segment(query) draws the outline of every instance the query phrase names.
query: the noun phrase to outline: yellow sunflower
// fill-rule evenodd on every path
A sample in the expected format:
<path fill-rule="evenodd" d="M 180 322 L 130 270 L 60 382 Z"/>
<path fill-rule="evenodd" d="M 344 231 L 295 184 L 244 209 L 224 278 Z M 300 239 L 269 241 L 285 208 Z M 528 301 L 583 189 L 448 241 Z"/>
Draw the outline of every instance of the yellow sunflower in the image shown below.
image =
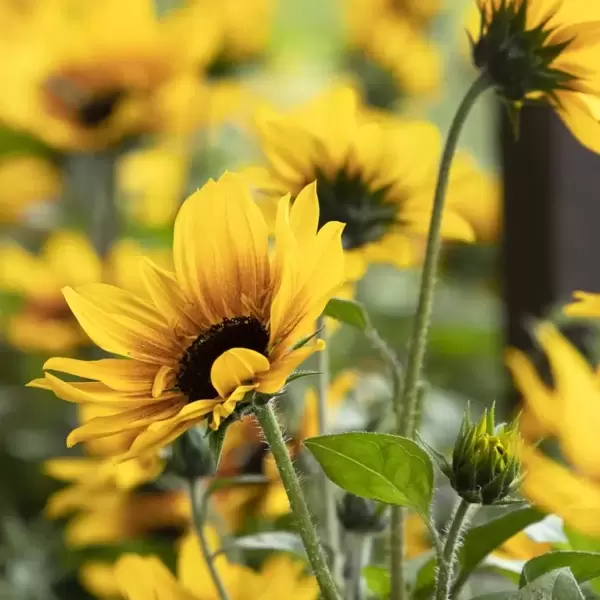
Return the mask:
<path fill-rule="evenodd" d="M 440 136 L 436 128 L 428 123 L 374 118 L 359 104 L 355 92 L 346 88 L 337 88 L 323 94 L 291 114 L 279 114 L 265 110 L 257 116 L 257 128 L 268 168 L 248 169 L 247 175 L 267 198 L 278 196 L 288 190 L 294 198 L 308 182 L 316 180 L 320 206 L 320 226 L 332 221 L 340 221 L 346 224 L 342 238 L 346 257 L 346 280 L 353 281 L 360 279 L 370 262 L 387 262 L 403 267 L 417 263 L 420 253 L 415 251 L 415 240 L 420 240 L 427 233 L 440 152 Z M 464 195 L 457 196 L 451 183 L 442 228 L 443 237 L 473 241 L 473 228 L 454 208 L 455 201 L 468 202 Z M 267 213 L 273 214 L 273 202 L 268 200 L 264 204 Z M 473 202 L 479 200 L 478 195 L 470 191 Z"/>
<path fill-rule="evenodd" d="M 156 450 L 204 419 L 214 430 L 230 415 L 249 392 L 276 393 L 283 387 L 289 374 L 308 356 L 322 348 L 322 344 L 309 342 L 297 347 L 313 330 L 315 320 L 343 281 L 343 253 L 341 243 L 343 224 L 331 221 L 318 230 L 319 207 L 315 184 L 305 187 L 290 209 L 289 196 L 279 201 L 274 249 L 270 248 L 267 226 L 242 177 L 227 173 L 218 182 L 210 181 L 184 203 L 176 219 L 174 235 L 174 274 L 159 268 L 148 260 L 139 264 L 147 286 L 149 300 L 109 285 L 93 284 L 63 291 L 68 304 L 89 337 L 105 351 L 127 357 L 90 362 L 54 358 L 46 365 L 48 369 L 90 379 L 85 382 L 65 382 L 49 372 L 29 385 L 54 391 L 58 397 L 72 402 L 102 404 L 119 409 L 118 415 L 93 419 L 69 434 L 67 445 L 128 430 L 142 429 L 127 457 Z"/>
<path fill-rule="evenodd" d="M 85 236 L 77 231 L 57 231 L 49 237 L 38 255 L 34 255 L 15 243 L 0 244 L 0 292 L 20 296 L 21 305 L 14 314 L 7 315 L 7 337 L 10 343 L 23 351 L 66 352 L 89 341 L 73 316 L 61 292 L 62 287 L 68 285 L 78 286 L 100 281 L 104 275 L 111 281 L 124 285 L 131 291 L 140 291 L 143 287 L 136 269 L 141 251 L 139 244 L 132 240 L 121 240 L 114 245 L 104 266 Z M 169 263 L 168 253 L 160 250 L 150 250 L 153 257 L 161 266 Z"/>
<path fill-rule="evenodd" d="M 190 535 L 182 543 L 178 558 L 177 580 L 157 557 L 145 557 L 129 554 L 122 557 L 117 563 L 115 570 L 115 576 L 122 594 L 127 600 L 142 600 L 150 598 L 158 600 L 219 600 L 219 595 L 214 585 L 207 565 L 195 536 Z M 244 565 L 230 562 L 224 554 L 219 554 L 214 561 L 222 582 L 231 600 L 257 599 L 266 600 L 278 600 L 284 596 L 292 600 L 316 600 L 318 596 L 318 587 L 314 577 L 304 574 L 304 564 L 286 554 L 275 554 L 266 559 L 258 572 Z M 215 551 L 219 549 L 217 537 L 209 530 L 211 548 Z"/>
<path fill-rule="evenodd" d="M 600 71 L 598 67 L 599 39 L 597 33 L 600 22 L 600 4 L 586 0 L 476 0 L 481 15 L 479 30 L 472 35 L 473 61 L 492 83 L 501 97 L 516 108 L 526 102 L 550 104 L 581 143 L 595 151 L 600 152 Z"/>
<path fill-rule="evenodd" d="M 62 185 L 60 172 L 56 165 L 44 158 L 31 155 L 11 155 L 0 158 L 0 224 L 12 224 L 19 223 L 25 220 L 35 223 L 42 219 L 35 219 L 36 213 L 43 214 L 46 207 L 57 202 L 60 197 Z"/>
<path fill-rule="evenodd" d="M 517 387 L 522 394 L 526 412 L 536 427 L 528 427 L 529 432 L 534 431 L 538 437 L 555 437 L 564 456 L 572 468 L 547 456 L 533 444 L 525 444 L 522 461 L 526 477 L 522 485 L 522 494 L 546 510 L 562 517 L 566 523 L 582 532 L 596 536 L 600 534 L 600 454 L 597 441 L 597 424 L 600 417 L 600 382 L 597 375 L 573 346 L 552 325 L 544 324 L 536 327 L 536 336 L 549 360 L 555 384 L 555 389 L 548 388 L 524 353 L 512 348 L 507 353 L 507 362 Z"/>
<path fill-rule="evenodd" d="M 23 17 L 27 23 L 13 35 L 1 36 L 0 47 L 4 56 L 10 56 L 0 67 L 5 92 L 0 99 L 0 118 L 11 126 L 29 131 L 54 146 L 68 150 L 94 150 L 111 145 L 130 135 L 161 128 L 161 117 L 154 102 L 155 91 L 187 66 L 182 54 L 182 40 L 175 44 L 157 17 L 153 0 L 106 0 L 99 2 L 47 0 Z"/>

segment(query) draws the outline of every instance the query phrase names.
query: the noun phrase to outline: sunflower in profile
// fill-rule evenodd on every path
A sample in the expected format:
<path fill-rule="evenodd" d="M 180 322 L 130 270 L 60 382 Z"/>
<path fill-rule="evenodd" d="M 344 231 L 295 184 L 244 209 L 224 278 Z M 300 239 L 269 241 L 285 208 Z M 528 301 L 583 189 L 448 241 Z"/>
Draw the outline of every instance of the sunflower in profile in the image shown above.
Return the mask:
<path fill-rule="evenodd" d="M 101 2 L 68 2 L 64 0 L 50 0 L 33 4 L 33 8 L 23 15 L 15 8 L 22 22 L 10 35 L 2 35 L 0 48 L 5 56 L 11 56 L 0 67 L 5 92 L 0 99 L 0 116 L 5 123 L 36 135 L 49 144 L 64 150 L 97 150 L 120 142 L 123 138 L 161 128 L 161 119 L 155 99 L 156 91 L 187 66 L 183 53 L 181 39 L 176 45 L 156 15 L 153 0 L 105 0 Z M 16 14 L 10 15 L 11 21 L 18 21 Z"/>
<path fill-rule="evenodd" d="M 125 357 L 86 361 L 52 358 L 45 369 L 82 377 L 91 381 L 66 382 L 50 372 L 29 385 L 54 391 L 58 397 L 71 402 L 103 404 L 120 410 L 115 416 L 94 418 L 68 435 L 67 445 L 128 430 L 141 430 L 126 457 L 154 450 L 171 442 L 187 429 L 205 419 L 214 430 L 232 413 L 249 392 L 276 393 L 283 387 L 289 374 L 306 358 L 323 346 L 309 340 L 317 317 L 343 281 L 342 223 L 331 221 L 319 228 L 319 204 L 314 183 L 304 188 L 290 209 L 290 197 L 282 197 L 278 206 L 274 248 L 270 247 L 267 225 L 243 178 L 228 172 L 216 182 L 211 181 L 185 201 L 176 219 L 174 234 L 174 273 L 159 268 L 148 260 L 139 264 L 147 287 L 147 297 L 141 297 L 109 285 L 93 284 L 63 291 L 67 302 L 80 324 L 94 342 L 105 351 Z"/>
<path fill-rule="evenodd" d="M 420 254 L 414 243 L 427 233 L 440 151 L 440 137 L 436 128 L 427 122 L 409 122 L 388 118 L 374 118 L 359 104 L 355 93 L 347 88 L 337 88 L 327 92 L 291 114 L 278 114 L 265 110 L 257 115 L 257 130 L 268 167 L 247 170 L 247 175 L 266 198 L 263 205 L 267 214 L 273 214 L 275 204 L 268 198 L 274 198 L 288 190 L 295 198 L 307 183 L 316 180 L 320 211 L 319 225 L 323 226 L 330 221 L 342 221 L 345 225 L 342 240 L 346 256 L 346 280 L 358 280 L 371 262 L 385 262 L 404 267 L 418 263 Z M 442 229 L 445 238 L 473 241 L 473 228 L 453 207 L 453 202 L 468 200 L 454 193 L 451 183 Z M 479 199 L 475 187 L 469 190 L 474 202 Z"/>
<path fill-rule="evenodd" d="M 600 4 L 586 0 L 476 0 L 480 15 L 479 30 L 471 35 L 472 55 L 475 66 L 487 77 L 514 114 L 524 102 L 550 104 L 580 142 L 596 152 L 600 151 L 600 70 L 598 66 L 598 30 L 600 26 Z"/>

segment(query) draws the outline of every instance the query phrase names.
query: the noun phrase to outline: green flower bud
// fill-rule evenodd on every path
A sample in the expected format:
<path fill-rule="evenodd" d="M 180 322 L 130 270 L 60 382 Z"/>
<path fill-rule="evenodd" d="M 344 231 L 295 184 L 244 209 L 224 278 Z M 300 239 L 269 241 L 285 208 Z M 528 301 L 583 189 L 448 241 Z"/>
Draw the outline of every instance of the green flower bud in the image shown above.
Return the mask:
<path fill-rule="evenodd" d="M 495 425 L 495 410 L 493 405 L 490 411 L 485 411 L 479 423 L 472 424 L 469 407 L 465 412 L 460 431 L 453 450 L 451 470 L 449 474 L 452 486 L 461 497 L 470 503 L 489 505 L 502 502 L 519 484 L 521 467 L 519 457 L 520 439 L 517 420 L 509 424 Z"/>
<path fill-rule="evenodd" d="M 174 441 L 172 445 L 172 454 L 168 461 L 167 466 L 168 470 L 186 479 L 194 479 L 202 477 L 215 475 L 216 467 L 216 462 L 210 447 L 202 432 L 192 428 L 187 431 Z"/>
<path fill-rule="evenodd" d="M 387 524 L 387 520 L 383 513 L 384 507 L 372 500 L 354 495 L 350 493 L 346 493 L 337 508 L 338 518 L 343 528 L 347 531 L 366 535 L 378 533 L 384 530 Z"/>

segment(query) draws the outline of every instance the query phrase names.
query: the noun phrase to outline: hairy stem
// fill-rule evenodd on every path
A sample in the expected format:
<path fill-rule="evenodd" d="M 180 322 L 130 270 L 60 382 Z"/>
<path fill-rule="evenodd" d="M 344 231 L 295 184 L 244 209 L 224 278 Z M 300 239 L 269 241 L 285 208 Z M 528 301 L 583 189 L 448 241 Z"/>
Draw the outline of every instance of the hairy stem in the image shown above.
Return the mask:
<path fill-rule="evenodd" d="M 201 549 L 212 579 L 219 596 L 220 600 L 229 600 L 229 596 L 225 588 L 214 563 L 214 557 L 205 534 L 204 523 L 204 517 L 201 513 L 201 509 L 203 502 L 199 495 L 197 481 L 192 477 L 189 481 L 189 489 L 193 520 L 194 525 L 200 544 Z"/>
<path fill-rule="evenodd" d="M 441 559 L 438 554 L 438 571 L 436 583 L 435 600 L 448 600 L 450 596 L 450 591 L 457 554 L 464 529 L 468 523 L 468 517 L 472 505 L 462 498 L 455 511 L 450 524 L 444 545 Z"/>
<path fill-rule="evenodd" d="M 430 325 L 438 263 L 441 244 L 441 230 L 444 206 L 452 162 L 457 148 L 460 133 L 474 104 L 481 94 L 492 85 L 484 72 L 470 87 L 458 108 L 449 130 L 439 167 L 420 286 L 418 304 L 413 326 L 403 389 L 397 400 L 395 405 L 398 434 L 408 437 L 413 437 L 415 433 L 414 425 L 419 399 L 419 385 Z M 405 593 L 403 569 L 404 557 L 403 549 L 404 511 L 398 507 L 392 507 L 391 600 L 403 600 Z"/>
<path fill-rule="evenodd" d="M 324 600 L 339 600 L 339 595 L 332 575 L 329 569 L 325 553 L 318 539 L 317 534 L 296 473 L 289 454 L 283 435 L 272 406 L 268 403 L 264 404 L 256 403 L 254 407 L 254 413 L 261 427 L 274 459 L 289 500 L 292 511 L 295 518 L 299 533 L 303 541 L 309 561 L 318 583 Z"/>

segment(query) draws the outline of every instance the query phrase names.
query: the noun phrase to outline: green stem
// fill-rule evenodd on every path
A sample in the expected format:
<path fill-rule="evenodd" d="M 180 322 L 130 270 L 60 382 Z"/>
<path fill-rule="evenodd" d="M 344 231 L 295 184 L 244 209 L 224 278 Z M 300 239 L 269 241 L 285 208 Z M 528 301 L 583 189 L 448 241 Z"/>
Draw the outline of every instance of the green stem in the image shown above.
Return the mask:
<path fill-rule="evenodd" d="M 332 575 L 329 569 L 324 551 L 319 541 L 297 476 L 278 422 L 272 406 L 268 404 L 255 404 L 254 413 L 262 429 L 273 456 L 289 500 L 292 511 L 309 560 L 321 591 L 324 600 L 339 600 L 339 595 Z"/>
<path fill-rule="evenodd" d="M 324 503 L 324 520 L 325 538 L 324 543 L 328 548 L 331 558 L 335 581 L 340 581 L 341 573 L 340 531 L 337 516 L 336 505 L 333 484 L 322 470 L 321 474 L 322 482 L 321 481 Z M 328 390 L 330 382 L 329 356 L 326 348 L 317 354 L 317 371 L 319 372 L 317 386 L 318 426 L 318 435 L 328 434 Z M 320 316 L 317 322 L 317 329 L 320 330 L 319 337 L 326 342 L 327 334 L 324 316 Z"/>
<path fill-rule="evenodd" d="M 345 541 L 346 553 L 348 558 L 349 586 L 347 593 L 348 600 L 363 600 L 365 596 L 365 591 L 362 579 L 362 569 L 369 564 L 372 550 L 372 536 L 368 535 L 348 533 Z"/>
<path fill-rule="evenodd" d="M 202 553 L 206 562 L 212 579 L 219 596 L 220 600 L 229 600 L 229 596 L 225 588 L 214 563 L 214 558 L 207 540 L 204 527 L 204 518 L 199 508 L 203 505 L 198 493 L 197 479 L 189 479 L 189 489 L 193 520 L 194 526 L 199 540 Z"/>
<path fill-rule="evenodd" d="M 435 285 L 441 242 L 441 228 L 445 198 L 449 180 L 451 166 L 457 148 L 459 136 L 471 109 L 480 95 L 492 85 L 484 72 L 472 85 L 462 101 L 451 124 L 440 163 L 427 241 L 426 251 L 421 280 L 418 304 L 411 339 L 403 390 L 395 405 L 397 426 L 397 433 L 409 437 L 414 435 L 414 425 L 419 396 L 418 390 L 432 312 Z M 397 528 L 395 533 L 392 529 L 391 573 L 392 581 L 391 600 L 402 600 L 405 595 L 403 571 L 404 556 L 402 550 L 404 513 L 401 508 L 392 507 L 392 528 Z"/>
<path fill-rule="evenodd" d="M 472 85 L 461 102 L 450 128 L 440 163 L 427 241 L 426 251 L 421 280 L 418 304 L 414 322 L 407 364 L 405 384 L 401 402 L 401 410 L 396 412 L 403 412 L 400 434 L 407 435 L 412 432 L 416 406 L 418 401 L 418 385 L 421 373 L 430 324 L 441 241 L 440 236 L 445 198 L 453 159 L 457 148 L 459 136 L 470 111 L 478 98 L 492 84 L 484 73 Z"/>
<path fill-rule="evenodd" d="M 438 571 L 436 583 L 435 600 L 449 600 L 454 568 L 457 557 L 457 553 L 462 536 L 463 531 L 468 522 L 468 514 L 472 505 L 462 498 L 454 513 L 445 542 L 441 558 L 438 557 Z"/>

